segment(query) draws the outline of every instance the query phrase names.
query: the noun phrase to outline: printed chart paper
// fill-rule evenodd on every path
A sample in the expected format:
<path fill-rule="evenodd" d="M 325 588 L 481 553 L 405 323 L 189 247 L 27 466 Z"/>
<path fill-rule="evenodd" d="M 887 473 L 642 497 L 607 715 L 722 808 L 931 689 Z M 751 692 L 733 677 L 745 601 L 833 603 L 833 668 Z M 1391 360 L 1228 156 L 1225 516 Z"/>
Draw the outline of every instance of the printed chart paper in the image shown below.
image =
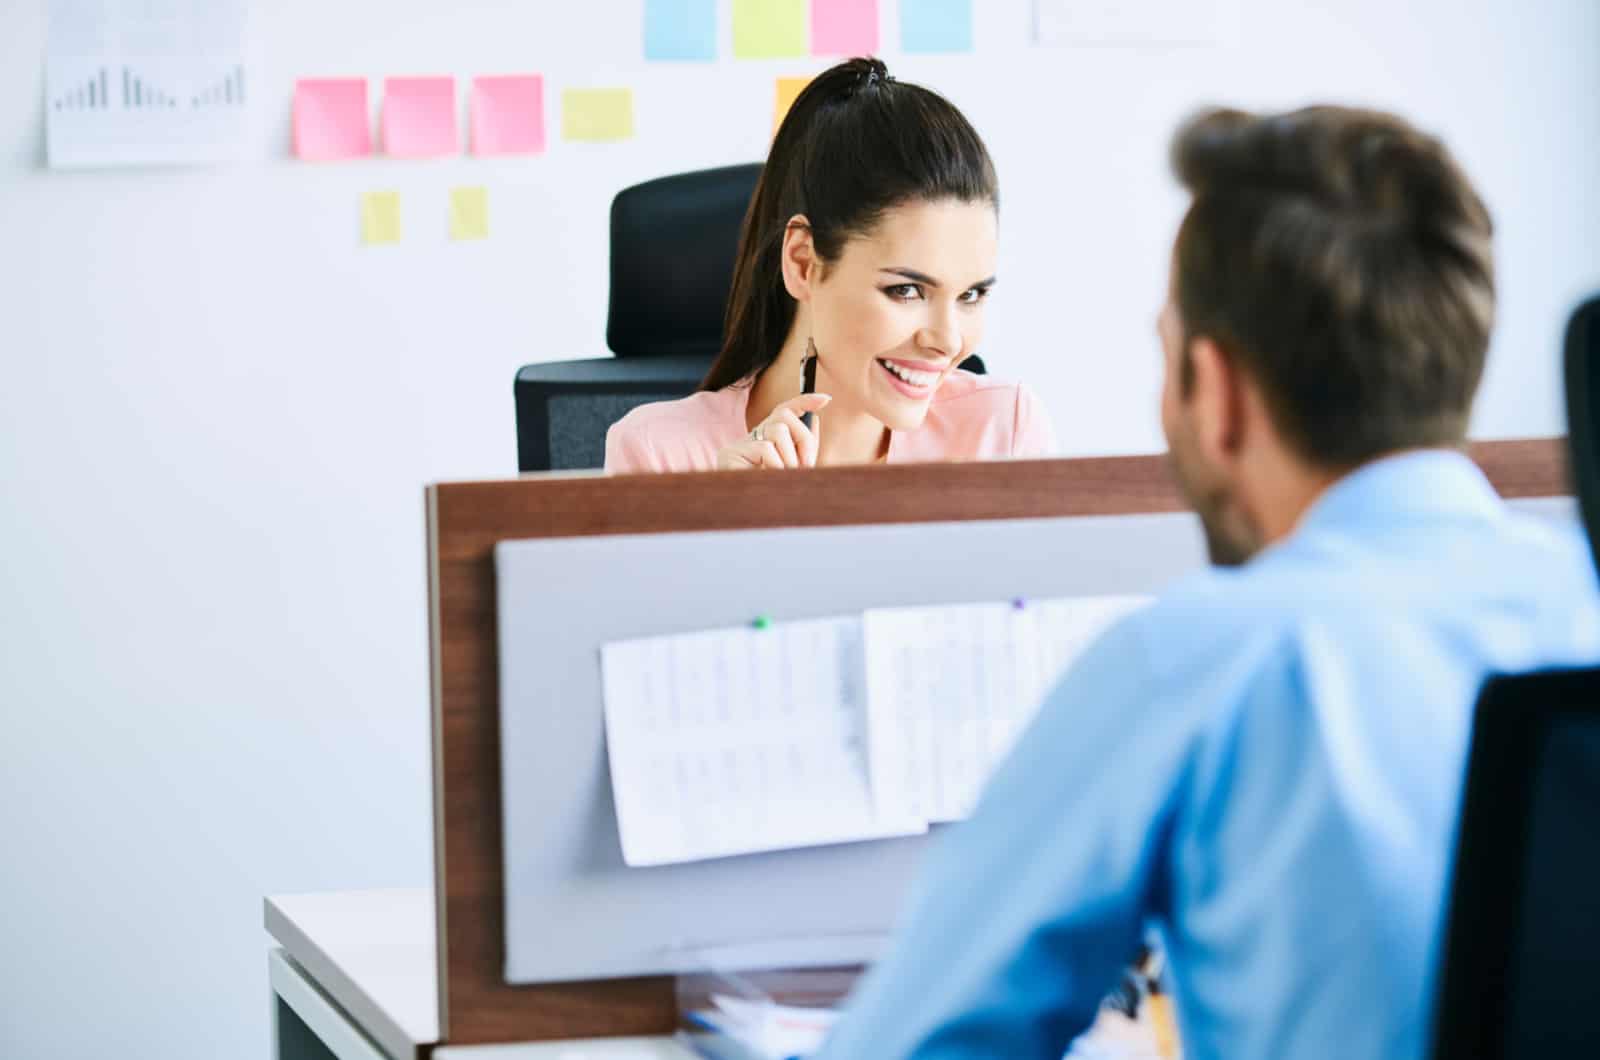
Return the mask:
<path fill-rule="evenodd" d="M 48 164 L 53 168 L 107 167 L 225 162 L 240 159 L 246 146 L 254 87 L 246 69 L 248 0 L 49 0 L 45 99 Z"/>
<path fill-rule="evenodd" d="M 867 773 L 860 619 L 832 619 L 789 624 L 771 629 L 739 629 L 611 643 L 601 649 L 607 745 L 624 860 L 634 867 L 925 832 L 925 822 L 882 818 L 876 814 Z"/>
<path fill-rule="evenodd" d="M 1143 596 L 1115 596 L 1030 602 L 1023 606 L 1000 604 L 876 610 L 865 613 L 869 718 L 869 760 L 879 812 L 905 814 L 943 823 L 968 817 L 986 780 L 1011 749 L 1053 685 L 1082 651 L 1114 622 L 1149 601 Z"/>
<path fill-rule="evenodd" d="M 1062 671 L 1106 628 L 1147 601 L 1145 597 L 1113 596 L 1028 602 L 869 610 L 862 616 L 786 623 L 767 629 L 737 628 L 612 643 L 603 646 L 601 664 L 608 755 L 624 860 L 630 865 L 650 865 L 907 834 L 968 816 L 988 776 L 1009 751 Z"/>

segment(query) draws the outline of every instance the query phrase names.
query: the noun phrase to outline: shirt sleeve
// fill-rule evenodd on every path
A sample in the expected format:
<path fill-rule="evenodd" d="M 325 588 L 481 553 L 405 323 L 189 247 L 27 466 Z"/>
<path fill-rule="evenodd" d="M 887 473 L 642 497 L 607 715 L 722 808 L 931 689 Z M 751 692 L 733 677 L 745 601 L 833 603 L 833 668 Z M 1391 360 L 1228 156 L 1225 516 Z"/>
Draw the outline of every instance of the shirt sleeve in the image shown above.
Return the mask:
<path fill-rule="evenodd" d="M 1024 459 L 1053 457 L 1058 451 L 1058 444 L 1049 415 L 1042 402 L 1035 393 L 1025 386 L 1017 387 L 1016 418 L 1011 457 Z"/>
<path fill-rule="evenodd" d="M 609 428 L 606 436 L 604 470 L 608 474 L 650 473 L 664 470 L 655 451 L 648 441 L 643 430 L 637 422 L 630 422 L 631 417 L 626 416 Z"/>
<path fill-rule="evenodd" d="M 1073 1038 L 1091 1023 L 1101 1000 L 1135 951 L 1164 870 L 1166 839 L 1186 758 L 1195 740 L 1191 710 L 1165 710 L 1143 648 L 1148 639 L 1138 614 L 1120 624 L 1094 645 L 1056 688 L 989 784 L 972 818 L 948 831 L 931 857 L 888 955 L 864 978 L 822 1055 L 827 1058 L 1031 1058 L 1060 1060 Z"/>

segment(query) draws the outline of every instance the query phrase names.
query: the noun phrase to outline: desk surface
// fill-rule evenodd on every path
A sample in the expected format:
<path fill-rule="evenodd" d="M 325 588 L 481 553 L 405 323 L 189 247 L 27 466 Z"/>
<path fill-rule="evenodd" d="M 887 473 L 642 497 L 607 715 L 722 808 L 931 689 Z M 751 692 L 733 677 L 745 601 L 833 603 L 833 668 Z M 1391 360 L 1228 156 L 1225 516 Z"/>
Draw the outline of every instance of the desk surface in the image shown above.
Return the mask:
<path fill-rule="evenodd" d="M 265 928 L 311 979 L 392 1058 L 408 1060 L 422 1055 L 439 1041 L 438 989 L 433 891 L 426 889 L 375 890 L 276 896 L 265 899 Z"/>
<path fill-rule="evenodd" d="M 310 980 L 389 1056 L 399 1060 L 417 1060 L 430 1054 L 436 1060 L 679 1060 L 692 1054 L 669 1038 L 632 1038 L 462 1046 L 439 1045 L 438 988 L 433 891 L 424 888 L 272 896 L 264 900 L 265 927 Z"/>

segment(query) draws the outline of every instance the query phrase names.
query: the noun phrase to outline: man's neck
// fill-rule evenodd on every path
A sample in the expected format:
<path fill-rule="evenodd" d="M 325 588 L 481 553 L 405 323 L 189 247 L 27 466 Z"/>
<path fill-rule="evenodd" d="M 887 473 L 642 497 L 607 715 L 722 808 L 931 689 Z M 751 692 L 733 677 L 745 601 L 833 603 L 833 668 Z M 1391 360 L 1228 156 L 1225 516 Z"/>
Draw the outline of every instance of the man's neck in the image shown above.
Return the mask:
<path fill-rule="evenodd" d="M 1262 448 L 1251 462 L 1244 498 L 1245 505 L 1260 537 L 1262 548 L 1275 543 L 1292 533 L 1306 513 L 1327 489 L 1354 469 L 1337 470 L 1312 466 L 1280 446 Z"/>

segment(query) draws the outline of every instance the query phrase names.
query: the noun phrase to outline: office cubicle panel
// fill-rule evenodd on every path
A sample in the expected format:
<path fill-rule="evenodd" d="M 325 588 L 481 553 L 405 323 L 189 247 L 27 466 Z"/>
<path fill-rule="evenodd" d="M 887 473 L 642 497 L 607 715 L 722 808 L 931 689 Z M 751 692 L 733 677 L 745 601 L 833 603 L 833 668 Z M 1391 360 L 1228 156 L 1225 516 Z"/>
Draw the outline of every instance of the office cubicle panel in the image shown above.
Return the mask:
<path fill-rule="evenodd" d="M 607 761 L 600 664 L 602 646 L 618 640 L 750 625 L 758 615 L 774 623 L 857 614 L 870 608 L 1016 601 L 1020 598 L 1150 595 L 1206 562 L 1199 521 L 1187 513 L 996 520 L 501 541 L 495 551 L 496 572 L 507 981 L 523 983 L 723 970 L 858 965 L 877 959 L 925 850 L 938 834 L 827 845 L 639 868 L 624 865 Z M 739 702 L 725 708 L 742 714 L 753 705 Z"/>
<path fill-rule="evenodd" d="M 504 540 L 605 535 L 1161 513 L 1182 510 L 1161 456 L 1141 456 L 1002 463 L 825 469 L 802 472 L 605 477 L 561 475 L 431 486 L 426 492 L 433 715 L 436 898 L 440 967 L 440 1024 L 444 1042 L 465 1043 L 665 1032 L 676 1024 L 676 1007 L 670 975 L 518 986 L 505 982 L 503 838 L 494 547 Z M 1568 492 L 1560 440 L 1543 439 L 1476 444 L 1471 452 L 1505 496 L 1538 497 Z"/>

